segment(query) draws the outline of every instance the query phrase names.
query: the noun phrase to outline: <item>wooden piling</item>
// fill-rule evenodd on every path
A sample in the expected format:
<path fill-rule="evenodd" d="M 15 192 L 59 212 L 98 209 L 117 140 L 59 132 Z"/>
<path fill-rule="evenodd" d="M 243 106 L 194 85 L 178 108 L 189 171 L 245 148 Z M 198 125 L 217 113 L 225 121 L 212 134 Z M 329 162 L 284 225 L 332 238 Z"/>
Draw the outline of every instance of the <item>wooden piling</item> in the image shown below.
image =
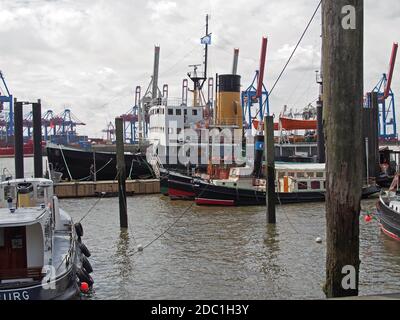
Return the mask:
<path fill-rule="evenodd" d="M 119 117 L 115 119 L 116 141 L 116 148 L 118 180 L 119 207 L 120 223 L 120 228 L 128 228 L 127 206 L 126 195 L 126 171 L 124 155 L 123 127 L 123 119 Z"/>
<path fill-rule="evenodd" d="M 371 138 L 370 136 L 371 141 L 369 146 L 371 155 L 371 160 L 370 164 L 373 168 L 371 174 L 375 178 L 379 175 L 380 169 L 379 143 L 379 115 L 378 92 L 372 92 L 371 97 L 371 119 L 370 117 L 371 125 L 370 123 Z"/>
<path fill-rule="evenodd" d="M 321 98 L 317 102 L 317 144 L 318 162 L 321 163 L 325 163 L 326 159 L 325 154 L 325 139 L 323 127 L 323 103 Z"/>
<path fill-rule="evenodd" d="M 15 108 L 14 113 L 14 146 L 15 154 L 14 158 L 15 162 L 15 178 L 24 178 L 24 163 L 23 140 L 23 102 L 18 102 L 16 98 L 14 104 Z"/>
<path fill-rule="evenodd" d="M 32 111 L 33 131 L 33 135 L 34 157 L 34 178 L 43 178 L 43 167 L 42 144 L 42 123 L 41 106 L 41 102 L 39 99 L 37 103 L 32 103 Z"/>
<path fill-rule="evenodd" d="M 275 209 L 276 202 L 275 179 L 274 138 L 274 125 L 272 116 L 265 116 L 264 119 L 264 131 L 265 147 L 264 145 L 266 165 L 265 167 L 266 187 L 266 199 L 267 219 L 268 224 L 276 224 L 276 207 Z"/>
<path fill-rule="evenodd" d="M 363 0 L 322 0 L 323 40 L 323 63 L 324 77 L 323 88 L 324 116 L 327 159 L 326 166 L 327 170 L 326 213 L 327 252 L 326 261 L 326 282 L 324 290 L 328 298 L 335 297 L 354 296 L 358 295 L 359 273 L 359 223 L 362 182 L 362 134 L 361 125 L 363 97 Z"/>
<path fill-rule="evenodd" d="M 367 94 L 367 103 L 362 110 L 362 141 L 364 145 L 363 159 L 363 177 L 376 178 L 378 175 L 380 170 L 379 165 L 379 129 L 378 125 L 379 121 L 379 114 L 378 95 L 375 91 Z M 367 139 L 368 141 L 368 145 L 364 144 Z"/>

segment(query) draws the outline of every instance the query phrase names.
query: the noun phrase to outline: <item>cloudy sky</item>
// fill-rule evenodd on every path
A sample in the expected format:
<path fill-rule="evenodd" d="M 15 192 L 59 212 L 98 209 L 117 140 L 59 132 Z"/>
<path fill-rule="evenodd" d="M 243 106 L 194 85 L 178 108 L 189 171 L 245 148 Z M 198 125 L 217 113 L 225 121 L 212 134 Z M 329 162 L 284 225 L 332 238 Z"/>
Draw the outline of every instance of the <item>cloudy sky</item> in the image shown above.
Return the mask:
<path fill-rule="evenodd" d="M 213 38 L 210 50 L 209 70 L 210 74 L 231 72 L 233 48 L 241 48 L 238 73 L 242 75 L 242 86 L 249 86 L 257 68 L 262 36 L 268 36 L 269 40 L 265 78 L 267 87 L 272 85 L 287 59 L 317 5 L 319 0 L 149 0 L 0 0 L 0 67 L 13 94 L 21 100 L 42 99 L 43 108 L 59 112 L 68 107 L 86 126 L 79 129 L 80 133 L 98 137 L 104 136 L 101 130 L 116 116 L 128 111 L 133 106 L 135 86 L 140 85 L 144 91 L 150 80 L 152 69 L 154 45 L 161 45 L 160 84 L 169 83 L 171 97 L 180 95 L 180 84 L 189 69 L 188 65 L 202 62 L 202 47 L 198 40 L 204 34 L 205 14 L 211 14 L 210 29 Z M 387 71 L 392 43 L 400 40 L 400 0 L 365 0 L 365 91 L 372 89 L 383 73 Z M 315 73 L 320 63 L 320 35 L 321 21 L 319 12 L 288 69 L 271 96 L 271 107 L 273 112 L 279 113 L 285 103 L 292 108 L 301 108 L 315 99 L 318 91 L 315 81 Z M 393 88 L 400 98 L 400 61 L 393 80 Z"/>

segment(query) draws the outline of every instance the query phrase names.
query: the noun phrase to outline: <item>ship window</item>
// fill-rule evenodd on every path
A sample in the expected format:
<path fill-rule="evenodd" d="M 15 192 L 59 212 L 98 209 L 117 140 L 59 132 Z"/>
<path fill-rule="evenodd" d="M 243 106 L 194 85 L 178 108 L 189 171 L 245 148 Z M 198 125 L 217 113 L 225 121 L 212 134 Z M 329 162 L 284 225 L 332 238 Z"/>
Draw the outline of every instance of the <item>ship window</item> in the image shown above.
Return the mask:
<path fill-rule="evenodd" d="M 5 245 L 4 232 L 4 228 L 0 228 L 0 247 L 4 247 Z"/>
<path fill-rule="evenodd" d="M 324 173 L 322 172 L 316 172 L 316 177 L 319 178 L 323 178 Z"/>
<path fill-rule="evenodd" d="M 182 130 L 181 128 L 177 128 L 177 134 L 180 134 Z"/>
<path fill-rule="evenodd" d="M 158 107 L 156 110 L 157 115 L 158 114 L 160 113 L 160 109 Z"/>
<path fill-rule="evenodd" d="M 285 172 L 279 172 L 278 174 L 278 178 L 284 178 L 285 176 Z"/>
<path fill-rule="evenodd" d="M 315 175 L 314 172 L 307 172 L 307 176 L 310 178 L 314 178 Z"/>
<path fill-rule="evenodd" d="M 187 115 L 187 109 L 184 109 L 184 115 Z"/>
<path fill-rule="evenodd" d="M 236 187 L 237 185 L 237 183 L 232 184 Z"/>
<path fill-rule="evenodd" d="M 192 115 L 197 115 L 198 114 L 197 110 L 192 110 Z"/>
<path fill-rule="evenodd" d="M 183 110 L 179 109 L 176 109 L 176 115 L 181 115 L 181 111 Z"/>
<path fill-rule="evenodd" d="M 164 114 L 164 109 L 161 109 L 161 114 Z"/>
<path fill-rule="evenodd" d="M 297 175 L 298 178 L 304 178 L 305 176 L 304 172 L 298 172 Z"/>
<path fill-rule="evenodd" d="M 318 181 L 311 181 L 311 189 L 316 190 L 320 189 L 320 182 Z"/>
<path fill-rule="evenodd" d="M 288 175 L 290 177 L 294 177 L 295 175 L 295 173 L 293 172 L 289 172 Z"/>
<path fill-rule="evenodd" d="M 298 189 L 301 190 L 307 190 L 308 186 L 307 188 L 307 182 L 303 181 L 301 182 L 299 182 L 298 185 Z"/>
<path fill-rule="evenodd" d="M 168 109 L 168 115 L 173 115 L 173 109 Z"/>

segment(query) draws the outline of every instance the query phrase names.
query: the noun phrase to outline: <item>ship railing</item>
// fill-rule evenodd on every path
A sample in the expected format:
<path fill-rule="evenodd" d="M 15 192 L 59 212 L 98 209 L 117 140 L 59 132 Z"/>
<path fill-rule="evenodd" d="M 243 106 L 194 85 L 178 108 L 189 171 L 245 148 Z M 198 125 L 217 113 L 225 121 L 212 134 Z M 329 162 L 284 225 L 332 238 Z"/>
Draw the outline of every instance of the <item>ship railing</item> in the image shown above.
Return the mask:
<path fill-rule="evenodd" d="M 159 98 L 151 99 L 148 103 L 150 107 L 158 106 L 179 107 L 194 107 L 193 99 L 190 99 L 184 100 L 180 98 L 160 97 Z M 200 104 L 196 102 L 196 107 L 204 107 L 205 105 Z"/>

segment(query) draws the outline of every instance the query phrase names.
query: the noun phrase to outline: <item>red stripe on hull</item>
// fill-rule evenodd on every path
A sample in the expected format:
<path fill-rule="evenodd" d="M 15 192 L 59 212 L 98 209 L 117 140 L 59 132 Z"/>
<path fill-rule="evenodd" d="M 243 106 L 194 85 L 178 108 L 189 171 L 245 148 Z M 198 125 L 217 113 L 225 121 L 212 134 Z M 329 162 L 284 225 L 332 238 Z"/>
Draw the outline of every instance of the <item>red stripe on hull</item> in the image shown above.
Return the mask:
<path fill-rule="evenodd" d="M 212 199 L 200 198 L 196 198 L 195 200 L 196 204 L 201 205 L 209 205 L 228 206 L 233 206 L 235 205 L 234 200 L 224 200 Z"/>
<path fill-rule="evenodd" d="M 192 198 L 192 200 L 195 196 L 195 193 L 187 191 L 180 190 L 172 188 L 168 188 L 168 195 L 172 198 L 184 198 L 182 199 L 188 198 Z"/>
<path fill-rule="evenodd" d="M 395 240 L 400 241 L 400 237 L 399 237 L 393 233 L 385 229 L 382 224 L 380 224 L 381 230 L 388 236 Z"/>

